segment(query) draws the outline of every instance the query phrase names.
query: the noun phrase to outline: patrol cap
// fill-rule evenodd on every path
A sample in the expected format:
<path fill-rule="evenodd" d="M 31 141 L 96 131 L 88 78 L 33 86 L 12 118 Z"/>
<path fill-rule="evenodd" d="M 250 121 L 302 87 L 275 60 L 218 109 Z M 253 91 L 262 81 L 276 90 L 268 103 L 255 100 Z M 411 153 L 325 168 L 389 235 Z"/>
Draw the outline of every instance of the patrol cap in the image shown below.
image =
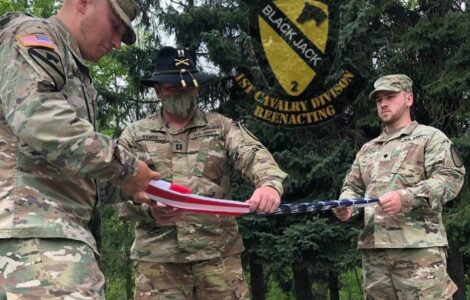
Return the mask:
<path fill-rule="evenodd" d="M 377 92 L 384 91 L 398 92 L 402 91 L 412 93 L 412 81 L 407 75 L 401 74 L 391 74 L 393 75 L 388 75 L 378 78 L 374 83 L 374 89 L 369 95 L 369 100 L 374 100 L 375 95 Z"/>
<path fill-rule="evenodd" d="M 190 86 L 194 86 L 198 87 L 198 84 L 206 81 L 212 77 L 211 75 L 201 72 L 197 68 L 192 58 L 185 49 L 178 49 L 169 46 L 165 46 L 158 51 L 156 59 L 156 67 L 154 72 L 150 78 L 141 80 L 142 84 L 149 87 L 153 87 L 156 82 L 161 82 L 168 83 L 185 87 Z"/>
<path fill-rule="evenodd" d="M 122 40 L 125 44 L 129 44 L 129 45 L 134 43 L 136 39 L 136 35 L 133 28 L 131 23 L 140 12 L 140 8 L 138 4 L 133 0 L 108 0 L 114 12 L 124 23 L 127 27 L 127 31 L 124 34 Z"/>

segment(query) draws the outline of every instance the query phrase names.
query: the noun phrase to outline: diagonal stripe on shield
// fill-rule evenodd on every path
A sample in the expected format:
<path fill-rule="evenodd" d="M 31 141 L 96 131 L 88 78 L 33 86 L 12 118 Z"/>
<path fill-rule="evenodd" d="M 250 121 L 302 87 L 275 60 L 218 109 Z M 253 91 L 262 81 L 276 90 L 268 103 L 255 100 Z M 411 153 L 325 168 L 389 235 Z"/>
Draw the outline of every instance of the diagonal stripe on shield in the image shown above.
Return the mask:
<path fill-rule="evenodd" d="M 279 83 L 287 94 L 291 96 L 300 96 L 324 67 L 329 28 L 329 9 L 328 4 L 313 0 L 275 0 L 261 7 L 258 16 L 258 20 L 261 43 L 271 69 Z"/>

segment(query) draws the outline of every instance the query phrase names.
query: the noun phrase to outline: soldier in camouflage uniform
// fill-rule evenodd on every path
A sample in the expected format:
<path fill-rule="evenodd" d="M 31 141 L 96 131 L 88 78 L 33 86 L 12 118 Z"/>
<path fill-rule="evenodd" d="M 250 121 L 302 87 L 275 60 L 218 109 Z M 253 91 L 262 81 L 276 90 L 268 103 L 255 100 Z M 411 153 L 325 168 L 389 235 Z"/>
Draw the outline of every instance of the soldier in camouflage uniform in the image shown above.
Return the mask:
<path fill-rule="evenodd" d="M 462 162 L 451 141 L 440 131 L 432 127 L 421 125 L 411 120 L 410 109 L 413 103 L 412 80 L 405 75 L 398 74 L 381 77 L 374 84 L 375 88 L 368 97 L 376 102 L 379 117 L 386 127 L 380 136 L 365 144 L 358 153 L 350 171 L 345 179 L 340 198 L 369 197 L 379 197 L 379 205 L 364 208 L 365 226 L 359 238 L 358 247 L 362 252 L 364 275 L 365 299 L 382 299 L 386 300 L 405 299 L 450 299 L 457 288 L 448 275 L 446 269 L 446 256 L 447 238 L 441 215 L 443 207 L 446 203 L 456 197 L 462 186 L 465 172 Z M 353 208 L 348 207 L 333 210 L 339 219 L 345 221 L 357 213 Z"/>
<path fill-rule="evenodd" d="M 105 178 L 122 187 L 122 192 L 130 194 L 144 190 L 150 180 L 159 178 L 158 173 L 152 171 L 141 161 L 110 138 L 95 131 L 96 95 L 84 60 L 96 61 L 112 49 L 120 47 L 121 40 L 131 45 L 136 39 L 130 21 L 137 15 L 138 7 L 133 0 L 65 0 L 57 15 L 47 20 L 33 17 L 22 13 L 10 13 L 0 18 L 0 299 L 103 299 L 104 278 L 95 260 L 98 251 L 89 227 L 91 215 L 97 204 L 97 192 L 95 179 Z"/>
<path fill-rule="evenodd" d="M 207 75 L 197 71 L 191 58 L 182 50 L 164 46 L 158 53 L 156 73 L 149 79 L 142 81 L 146 85 L 155 88 L 157 95 L 162 100 L 162 108 L 159 113 L 129 125 L 123 132 L 118 142 L 143 159 L 152 162 L 164 180 L 190 187 L 195 194 L 224 199 L 228 195 L 230 185 L 229 176 L 232 166 L 257 187 L 250 200 L 251 210 L 271 212 L 278 207 L 283 190 L 282 183 L 286 175 L 277 165 L 272 156 L 260 142 L 241 125 L 217 113 L 207 113 L 197 109 L 198 84 L 208 79 Z M 118 210 L 121 217 L 137 222 L 135 229 L 135 239 L 130 256 L 135 262 L 136 299 L 248 299 L 249 294 L 240 262 L 240 254 L 243 250 L 243 243 L 234 217 L 188 213 L 183 213 L 167 207 L 150 208 L 146 205 L 137 206 L 130 202 L 121 204 Z"/>

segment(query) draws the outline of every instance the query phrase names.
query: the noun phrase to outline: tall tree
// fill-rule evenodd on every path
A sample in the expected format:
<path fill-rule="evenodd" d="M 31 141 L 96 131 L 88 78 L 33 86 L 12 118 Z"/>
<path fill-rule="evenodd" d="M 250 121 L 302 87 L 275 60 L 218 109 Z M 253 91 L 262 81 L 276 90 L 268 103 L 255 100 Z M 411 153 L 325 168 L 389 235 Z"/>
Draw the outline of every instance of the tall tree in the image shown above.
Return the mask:
<path fill-rule="evenodd" d="M 173 37 L 179 46 L 187 47 L 205 70 L 218 76 L 202 87 L 200 104 L 203 109 L 219 111 L 243 123 L 267 146 L 281 166 L 289 174 L 284 201 L 294 202 L 337 198 L 343 179 L 358 150 L 363 143 L 379 134 L 381 129 L 374 106 L 367 98 L 366 91 L 337 118 L 321 126 L 301 129 L 287 129 L 268 125 L 250 116 L 254 105 L 243 94 L 230 88 L 230 78 L 238 66 L 248 66 L 254 71 L 263 71 L 253 59 L 248 31 L 247 8 L 241 1 L 217 0 L 191 0 L 171 1 L 165 7 L 155 0 L 140 0 L 143 11 L 137 46 L 124 47 L 92 67 L 95 85 L 99 92 L 99 129 L 117 137 L 124 125 L 157 110 L 158 106 L 152 91 L 143 90 L 138 81 L 154 70 L 153 54 L 164 38 Z M 468 0 L 349 0 L 340 2 L 340 28 L 336 52 L 339 58 L 349 58 L 369 81 L 366 90 L 371 90 L 373 79 L 388 73 L 406 73 L 413 79 L 415 98 L 412 114 L 418 122 L 438 127 L 454 140 L 469 170 L 470 144 L 469 124 L 470 120 L 470 53 Z M 361 221 L 341 225 L 329 212 L 319 214 L 301 215 L 282 217 L 243 217 L 239 223 L 246 246 L 245 260 L 251 275 L 253 299 L 264 299 L 266 287 L 273 281 L 287 293 L 297 290 L 297 298 L 320 297 L 338 298 L 338 288 L 342 288 L 341 275 L 359 265 L 359 257 L 354 245 Z M 109 207 L 104 209 L 104 232 L 103 269 L 108 279 L 108 298 L 113 299 L 129 298 L 132 293 L 132 269 L 127 252 L 133 237 L 131 227 L 119 221 Z M 461 266 L 470 267 L 470 209 L 466 201 L 470 196 L 467 179 L 466 184 L 459 198 L 446 207 L 444 218 L 451 243 L 449 254 L 449 273 L 459 285 L 459 292 L 453 299 L 465 299 L 464 275 L 469 273 Z M 0 0 L 0 14 L 10 11 L 22 10 L 47 18 L 57 10 L 57 2 L 50 0 Z M 248 198 L 251 190 L 240 178 L 234 177 L 231 198 Z"/>

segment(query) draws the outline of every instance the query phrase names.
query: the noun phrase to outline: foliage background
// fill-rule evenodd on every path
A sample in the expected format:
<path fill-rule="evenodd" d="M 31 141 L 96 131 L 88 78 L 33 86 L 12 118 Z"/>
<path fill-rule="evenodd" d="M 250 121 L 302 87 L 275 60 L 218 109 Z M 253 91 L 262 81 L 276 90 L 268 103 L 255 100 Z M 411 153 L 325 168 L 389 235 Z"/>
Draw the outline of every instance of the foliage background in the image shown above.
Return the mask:
<path fill-rule="evenodd" d="M 189 49 L 202 67 L 217 76 L 202 87 L 200 105 L 203 110 L 214 110 L 241 121 L 267 146 L 281 166 L 290 175 L 283 200 L 290 202 L 317 199 L 333 199 L 338 196 L 343 178 L 361 145 L 381 132 L 374 107 L 367 99 L 367 91 L 371 90 L 373 81 L 382 74 L 407 73 L 414 81 L 415 102 L 412 116 L 420 123 L 437 127 L 453 139 L 469 170 L 470 152 L 470 77 L 469 0 L 359 0 L 337 1 L 340 6 L 340 28 L 336 55 L 342 59 L 350 59 L 367 79 L 366 89 L 347 108 L 345 113 L 324 125 L 300 129 L 288 129 L 270 126 L 251 117 L 252 104 L 231 87 L 230 80 L 237 66 L 249 66 L 254 73 L 264 71 L 255 64 L 251 53 L 246 4 L 240 1 L 216 0 L 139 0 L 143 13 L 138 23 L 138 43 L 132 47 L 126 46 L 91 66 L 98 91 L 99 129 L 116 138 L 126 124 L 158 110 L 159 106 L 152 91 L 144 90 L 138 80 L 152 72 L 154 51 L 169 41 Z M 317 214 L 277 217 L 245 217 L 238 220 L 247 250 L 242 254 L 247 277 L 252 285 L 252 299 L 362 299 L 360 257 L 355 248 L 356 237 L 361 226 L 360 218 L 352 223 L 341 224 L 328 212 Z M 118 220 L 111 206 L 103 206 L 103 252 L 102 267 L 107 277 L 107 299 L 132 299 L 132 263 L 127 257 L 133 237 L 132 225 Z M 444 218 L 450 242 L 449 257 L 449 271 L 461 288 L 454 299 L 465 299 L 469 279 L 470 255 L 470 210 L 470 191 L 467 174 L 466 183 L 459 197 L 446 207 Z M 48 17 L 58 9 L 61 1 L 45 0 L 0 0 L 0 14 L 15 10 L 26 11 L 37 16 Z M 231 198 L 248 198 L 252 188 L 234 174 Z"/>

